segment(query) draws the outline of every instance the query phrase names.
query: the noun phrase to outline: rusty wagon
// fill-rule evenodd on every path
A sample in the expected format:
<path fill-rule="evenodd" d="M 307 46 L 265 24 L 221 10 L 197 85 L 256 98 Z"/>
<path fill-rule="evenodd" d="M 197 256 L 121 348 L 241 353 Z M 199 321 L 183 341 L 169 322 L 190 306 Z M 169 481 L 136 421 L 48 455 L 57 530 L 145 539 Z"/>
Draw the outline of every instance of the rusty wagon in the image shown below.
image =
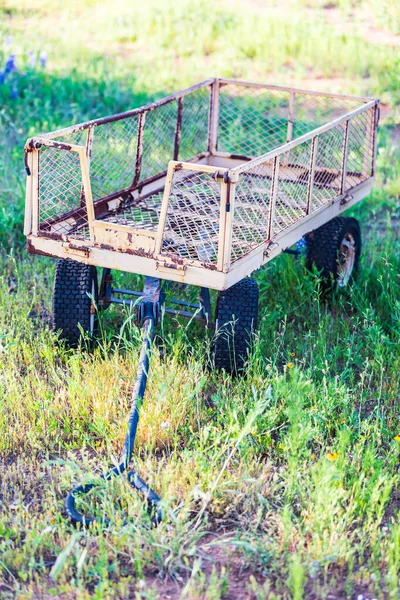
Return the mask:
<path fill-rule="evenodd" d="M 339 215 L 368 194 L 374 177 L 379 100 L 219 78 L 213 78 L 139 108 L 30 138 L 25 145 L 27 178 L 25 229 L 29 251 L 59 258 L 54 287 L 54 326 L 71 345 L 77 344 L 82 331 L 94 332 L 97 307 L 128 303 L 138 295 L 138 320 L 145 326 L 144 344 L 123 458 L 118 473 L 125 469 L 130 459 L 137 422 L 137 401 L 142 398 L 147 376 L 149 343 L 165 296 L 162 280 L 200 286 L 199 304 L 175 299 L 167 311 L 200 318 L 216 329 L 214 357 L 216 367 L 235 372 L 243 367 L 252 331 L 257 320 L 258 288 L 250 274 L 306 236 L 306 265 L 318 267 L 326 284 L 345 286 L 357 265 L 361 246 L 360 226 L 355 219 Z M 145 290 L 141 292 L 113 287 L 111 270 L 120 270 L 145 275 Z M 134 473 L 130 482 L 156 506 L 159 499 Z M 89 490 L 78 487 L 69 497 L 68 511 L 74 520 L 79 520 L 73 504 L 76 493 Z M 218 290 L 215 317 L 211 310 L 209 289 Z M 103 267 L 101 280 L 98 286 L 96 267 Z"/>

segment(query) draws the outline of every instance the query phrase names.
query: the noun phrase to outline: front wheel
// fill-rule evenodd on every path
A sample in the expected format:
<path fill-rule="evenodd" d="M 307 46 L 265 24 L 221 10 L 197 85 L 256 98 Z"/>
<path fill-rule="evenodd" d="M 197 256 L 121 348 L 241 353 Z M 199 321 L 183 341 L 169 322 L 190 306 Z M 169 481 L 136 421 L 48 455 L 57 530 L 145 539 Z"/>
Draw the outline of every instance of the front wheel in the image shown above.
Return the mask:
<path fill-rule="evenodd" d="M 245 278 L 226 290 L 219 293 L 217 301 L 216 314 L 216 335 L 214 345 L 214 365 L 217 370 L 224 369 L 227 373 L 234 374 L 242 371 L 250 349 L 252 334 L 257 327 L 259 290 L 256 280 L 252 278 Z"/>
<path fill-rule="evenodd" d="M 78 347 L 82 332 L 91 336 L 95 333 L 97 321 L 96 308 L 98 297 L 98 285 L 96 267 L 87 265 L 68 259 L 61 259 L 57 262 L 53 293 L 53 331 L 60 331 L 60 336 L 70 347 Z"/>
<path fill-rule="evenodd" d="M 354 275 L 357 269 L 361 251 L 361 232 L 359 223 L 355 218 L 339 216 L 333 219 L 316 230 L 306 236 L 307 247 L 306 266 L 310 271 L 315 266 L 321 274 L 322 283 L 325 290 L 345 287 Z"/>

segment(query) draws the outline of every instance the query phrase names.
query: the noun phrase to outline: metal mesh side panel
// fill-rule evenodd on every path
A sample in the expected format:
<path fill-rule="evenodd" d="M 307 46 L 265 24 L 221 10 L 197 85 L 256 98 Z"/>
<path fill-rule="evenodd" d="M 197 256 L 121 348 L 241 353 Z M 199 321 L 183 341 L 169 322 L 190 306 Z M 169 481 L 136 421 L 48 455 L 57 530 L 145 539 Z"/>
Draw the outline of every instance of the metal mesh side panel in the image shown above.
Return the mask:
<path fill-rule="evenodd" d="M 243 256 L 262 243 L 267 239 L 272 180 L 272 165 L 268 163 L 264 163 L 250 171 L 242 174 L 236 186 L 234 216 L 232 227 L 232 241 L 231 260 L 233 261 Z"/>
<path fill-rule="evenodd" d="M 193 91 L 182 99 L 182 109 L 180 139 L 176 139 L 178 112 L 178 100 L 173 100 L 155 109 L 145 111 L 142 134 L 142 151 L 138 161 L 138 146 L 140 118 L 136 115 L 60 136 L 57 141 L 88 147 L 90 177 L 93 199 L 95 201 L 132 186 L 135 176 L 137 183 L 166 171 L 169 161 L 174 158 L 174 151 L 179 148 L 179 158 L 186 161 L 207 150 L 210 97 L 210 86 Z M 40 212 L 41 230 L 59 234 L 74 233 L 74 237 L 88 237 L 87 218 L 82 191 L 81 172 L 77 153 L 43 146 L 40 156 Z M 106 218 L 111 222 L 128 224 L 133 227 L 154 230 L 158 223 L 162 191 L 144 201 L 138 206 L 125 207 L 117 214 Z M 48 221 L 55 219 L 74 209 L 79 210 L 69 222 L 52 223 L 50 230 Z M 88 146 L 88 136 L 92 138 Z"/>
<path fill-rule="evenodd" d="M 235 84 L 221 85 L 220 92 L 218 134 L 217 150 L 219 151 L 255 157 L 265 153 L 286 142 L 287 133 L 289 102 L 289 93 L 280 91 L 274 92 L 264 88 L 256 88 Z"/>
<path fill-rule="evenodd" d="M 145 125 L 143 135 L 143 153 L 140 180 L 146 179 L 167 170 L 169 160 L 173 159 L 174 151 L 174 144 L 178 105 L 177 101 L 175 100 L 152 111 L 146 113 Z"/>
<path fill-rule="evenodd" d="M 248 86 L 241 84 L 221 84 L 220 92 L 218 139 L 217 147 L 219 151 L 256 157 L 266 153 L 290 140 L 302 135 L 357 108 L 362 102 L 356 99 L 324 96 L 295 92 Z M 290 101 L 292 106 L 290 115 Z M 291 126 L 288 121 L 293 121 Z"/>
<path fill-rule="evenodd" d="M 295 148 L 294 158 L 303 163 L 303 167 L 295 163 L 290 163 L 289 165 L 281 164 L 279 170 L 276 197 L 275 214 L 272 231 L 273 235 L 279 233 L 289 227 L 302 218 L 307 214 L 307 200 L 309 167 L 311 155 L 311 141 L 308 141 Z"/>
<path fill-rule="evenodd" d="M 318 144 L 314 176 L 312 204 L 313 208 L 317 208 L 329 202 L 341 193 L 341 187 L 344 147 L 345 135 L 345 124 L 343 123 L 338 126 L 318 136 Z"/>
<path fill-rule="evenodd" d="M 195 172 L 186 170 L 182 170 L 174 173 L 166 219 L 166 224 L 164 232 L 161 253 L 169 256 L 200 261 L 209 264 L 217 264 L 218 242 L 220 207 L 221 183 L 214 180 L 211 174 Z"/>
<path fill-rule="evenodd" d="M 266 161 L 241 173 L 235 191 L 235 202 L 232 233 L 232 245 L 231 262 L 237 260 L 259 245 L 267 241 L 271 230 L 271 238 L 283 232 L 310 213 L 329 203 L 342 193 L 342 182 L 345 141 L 346 123 L 341 124 L 319 135 L 315 160 L 314 172 L 310 172 L 313 140 L 308 140 L 297 146 L 288 153 L 281 153 L 275 196 L 272 228 L 269 222 L 273 172 L 273 160 Z M 373 129 L 371 125 L 372 114 L 370 110 L 352 119 L 349 140 L 348 169 L 356 164 L 360 170 L 367 164 L 367 170 L 362 177 L 360 172 L 348 174 L 347 184 L 355 185 L 366 179 L 370 173 L 373 156 Z"/>
<path fill-rule="evenodd" d="M 208 124 L 210 96 L 210 87 L 202 88 L 194 92 L 183 98 L 182 122 L 181 129 L 180 144 L 178 158 L 179 160 L 186 161 L 198 154 L 206 151 L 208 144 Z"/>
<path fill-rule="evenodd" d="M 97 200 L 119 190 L 129 187 L 132 183 L 135 169 L 137 142 L 138 116 L 108 123 L 93 128 L 93 137 L 90 164 L 90 176 L 93 199 Z"/>
<path fill-rule="evenodd" d="M 354 117 L 351 121 L 349 136 L 347 170 L 346 189 L 349 189 L 372 175 L 372 170 L 374 154 L 374 116 L 375 114 L 374 107 Z"/>
<path fill-rule="evenodd" d="M 76 231 L 77 227 L 82 230 L 74 237 L 85 237 L 87 230 L 87 214 L 84 202 L 81 198 L 82 182 L 79 155 L 75 152 L 63 150 L 52 147 L 43 146 L 39 154 L 39 231 L 60 235 Z M 73 216 L 56 221 L 61 215 L 67 215 L 70 211 L 75 211 Z"/>
<path fill-rule="evenodd" d="M 330 122 L 359 107 L 363 102 L 356 99 L 305 94 L 295 93 L 293 107 L 293 139 L 310 132 L 314 129 Z"/>

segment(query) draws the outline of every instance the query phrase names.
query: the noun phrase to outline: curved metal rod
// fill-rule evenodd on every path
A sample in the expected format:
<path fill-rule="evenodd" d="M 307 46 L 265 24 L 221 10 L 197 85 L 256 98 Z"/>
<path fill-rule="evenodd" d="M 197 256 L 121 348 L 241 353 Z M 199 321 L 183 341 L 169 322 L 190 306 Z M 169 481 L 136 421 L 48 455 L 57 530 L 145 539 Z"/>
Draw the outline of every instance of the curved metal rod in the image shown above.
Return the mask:
<path fill-rule="evenodd" d="M 154 318 L 149 316 L 143 320 L 143 340 L 140 352 L 138 368 L 133 391 L 131 407 L 124 444 L 120 460 L 120 464 L 100 477 L 108 482 L 113 476 L 121 475 L 128 467 L 132 457 L 139 418 L 139 405 L 144 396 L 149 368 L 150 347 L 154 336 Z M 69 518 L 75 525 L 79 524 L 86 526 L 93 522 L 100 522 L 105 525 L 109 524 L 108 520 L 100 520 L 93 517 L 87 517 L 77 511 L 75 504 L 76 496 L 87 493 L 99 484 L 93 483 L 85 485 L 81 484 L 74 488 L 68 495 L 65 502 L 65 507 Z M 131 486 L 144 496 L 148 503 L 149 512 L 153 512 L 152 524 L 156 525 L 162 520 L 162 511 L 159 505 L 160 497 L 132 470 L 126 476 Z"/>

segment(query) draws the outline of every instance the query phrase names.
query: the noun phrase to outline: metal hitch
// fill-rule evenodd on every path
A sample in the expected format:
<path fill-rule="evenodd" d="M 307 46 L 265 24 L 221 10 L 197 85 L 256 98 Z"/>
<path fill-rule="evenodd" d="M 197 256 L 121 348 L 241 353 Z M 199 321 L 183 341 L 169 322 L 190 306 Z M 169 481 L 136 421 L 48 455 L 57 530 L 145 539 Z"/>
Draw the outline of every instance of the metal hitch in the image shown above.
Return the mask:
<path fill-rule="evenodd" d="M 118 466 L 110 470 L 100 478 L 104 480 L 109 480 L 114 476 L 119 476 L 127 469 L 131 461 L 139 418 L 139 408 L 145 393 L 149 368 L 151 346 L 154 335 L 154 327 L 158 321 L 164 296 L 160 279 L 150 277 L 146 277 L 142 299 L 137 306 L 137 319 L 143 330 L 143 339 L 141 347 L 138 366 L 131 402 L 131 406 L 123 448 Z M 152 523 L 155 527 L 162 519 L 162 510 L 160 506 L 161 499 L 139 476 L 134 470 L 126 474 L 130 485 L 141 494 L 147 500 L 149 512 L 151 516 Z M 76 497 L 87 493 L 98 484 L 93 483 L 81 485 L 74 488 L 67 496 L 65 505 L 68 516 L 74 524 L 86 526 L 98 520 L 93 517 L 87 517 L 76 510 L 75 503 Z M 106 274 L 105 284 L 112 285 L 109 279 Z M 102 524 L 108 526 L 108 521 L 102 519 Z"/>

